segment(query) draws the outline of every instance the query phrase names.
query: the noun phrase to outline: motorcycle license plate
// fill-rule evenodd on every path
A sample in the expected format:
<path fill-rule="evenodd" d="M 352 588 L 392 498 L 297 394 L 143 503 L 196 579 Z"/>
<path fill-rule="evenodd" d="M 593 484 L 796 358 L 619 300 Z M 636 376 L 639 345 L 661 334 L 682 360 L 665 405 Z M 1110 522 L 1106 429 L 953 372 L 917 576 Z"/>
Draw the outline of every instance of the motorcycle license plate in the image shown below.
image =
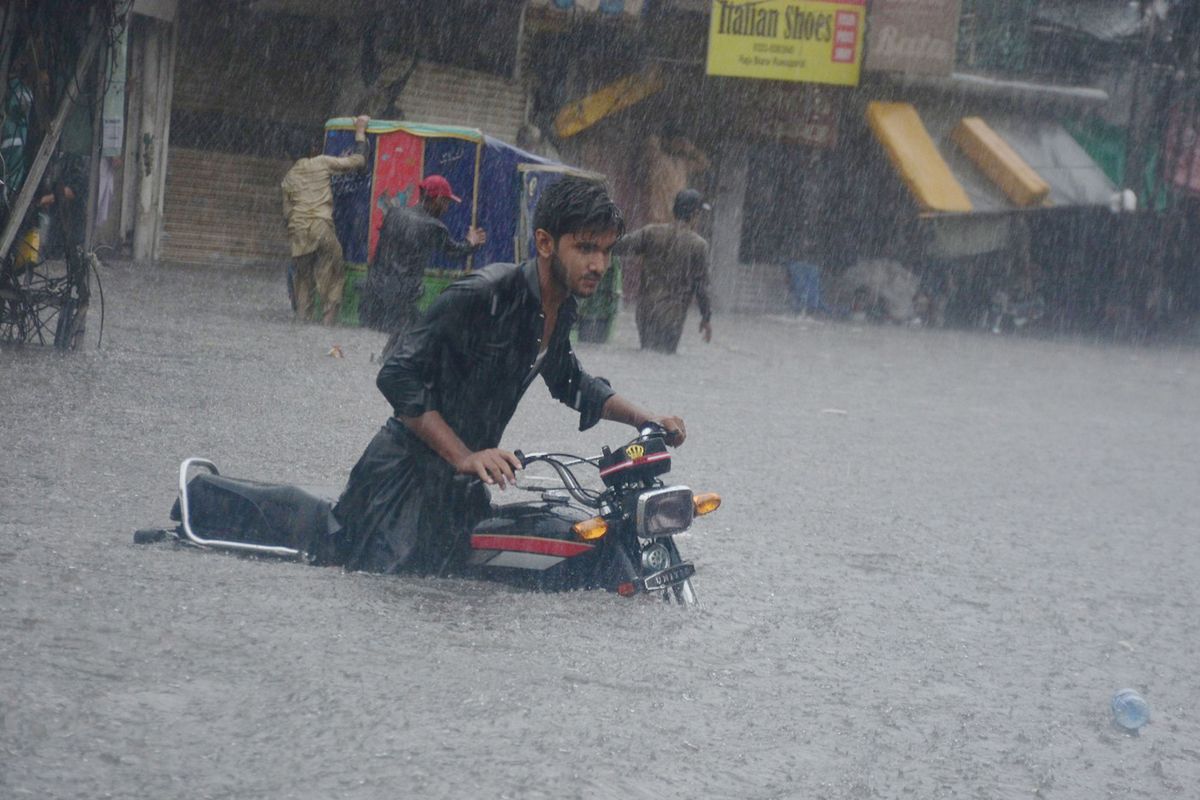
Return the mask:
<path fill-rule="evenodd" d="M 646 591 L 660 590 L 681 583 L 695 574 L 695 566 L 690 563 L 683 563 L 643 577 L 643 585 Z"/>

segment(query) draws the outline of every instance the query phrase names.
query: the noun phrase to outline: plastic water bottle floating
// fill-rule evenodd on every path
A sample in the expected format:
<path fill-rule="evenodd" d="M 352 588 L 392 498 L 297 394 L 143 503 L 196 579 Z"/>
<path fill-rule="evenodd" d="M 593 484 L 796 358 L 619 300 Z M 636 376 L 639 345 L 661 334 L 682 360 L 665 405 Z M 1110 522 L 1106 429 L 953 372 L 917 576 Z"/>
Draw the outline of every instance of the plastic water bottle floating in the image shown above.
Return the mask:
<path fill-rule="evenodd" d="M 1122 689 L 1115 693 L 1111 701 L 1111 706 L 1115 722 L 1123 728 L 1127 730 L 1136 732 L 1150 720 L 1150 711 L 1147 702 L 1135 689 Z"/>

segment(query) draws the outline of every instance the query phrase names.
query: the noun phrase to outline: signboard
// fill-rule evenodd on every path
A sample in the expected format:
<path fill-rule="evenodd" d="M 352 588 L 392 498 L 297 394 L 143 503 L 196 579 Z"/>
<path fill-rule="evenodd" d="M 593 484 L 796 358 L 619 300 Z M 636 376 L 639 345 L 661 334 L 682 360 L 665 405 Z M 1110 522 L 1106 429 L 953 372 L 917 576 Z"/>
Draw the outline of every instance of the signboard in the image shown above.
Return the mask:
<path fill-rule="evenodd" d="M 709 75 L 857 86 L 862 51 L 866 0 L 714 0 L 711 12 L 707 69 Z"/>
<path fill-rule="evenodd" d="M 874 0 L 869 16 L 865 70 L 884 70 L 937 75 L 950 75 L 955 65 L 956 44 L 962 0 Z"/>

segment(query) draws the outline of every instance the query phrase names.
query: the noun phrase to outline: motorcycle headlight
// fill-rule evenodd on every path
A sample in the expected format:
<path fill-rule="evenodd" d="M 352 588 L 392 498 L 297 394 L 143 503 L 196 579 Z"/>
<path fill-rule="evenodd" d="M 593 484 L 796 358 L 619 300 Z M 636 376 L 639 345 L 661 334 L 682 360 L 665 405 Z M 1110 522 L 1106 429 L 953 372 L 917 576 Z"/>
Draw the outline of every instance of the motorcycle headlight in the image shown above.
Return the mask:
<path fill-rule="evenodd" d="M 669 536 L 686 530 L 691 524 L 694 514 L 694 508 L 691 489 L 687 487 L 676 486 L 653 490 L 644 493 L 638 497 L 635 521 L 638 535 L 647 538 Z"/>

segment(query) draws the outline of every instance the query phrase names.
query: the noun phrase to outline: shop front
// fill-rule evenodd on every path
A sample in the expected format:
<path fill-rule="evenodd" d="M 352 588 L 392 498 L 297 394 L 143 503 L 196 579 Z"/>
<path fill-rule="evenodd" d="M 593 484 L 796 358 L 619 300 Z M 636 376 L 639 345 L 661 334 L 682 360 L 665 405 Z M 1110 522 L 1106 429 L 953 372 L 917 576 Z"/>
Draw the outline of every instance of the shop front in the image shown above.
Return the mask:
<path fill-rule="evenodd" d="M 247 4 L 230 0 L 199 0 L 180 5 L 173 56 L 162 230 L 153 253 L 163 261 L 241 265 L 283 265 L 288 259 L 286 229 L 282 222 L 279 183 L 291 164 L 287 156 L 290 142 L 305 135 L 317 148 L 327 118 L 358 113 L 422 123 L 467 126 L 512 141 L 525 120 L 526 93 L 516 67 L 522 4 L 514 0 L 486 3 L 475 0 L 414 0 L 399 14 L 393 4 L 374 0 L 351 6 L 295 0 L 259 0 Z"/>
<path fill-rule="evenodd" d="M 862 112 L 868 133 L 858 141 L 863 150 L 863 177 L 877 187 L 874 202 L 863 205 L 851 224 L 870 233 L 860 236 L 856 259 L 891 259 L 918 278 L 932 323 L 992 324 L 1006 302 L 1039 302 L 1038 314 L 1062 325 L 1072 325 L 1094 300 L 1086 296 L 1091 285 L 1100 285 L 1115 270 L 1122 224 L 1111 209 L 1118 188 L 1052 115 L 980 105 L 972 108 L 924 96 L 911 103 L 901 100 L 869 101 Z"/>

